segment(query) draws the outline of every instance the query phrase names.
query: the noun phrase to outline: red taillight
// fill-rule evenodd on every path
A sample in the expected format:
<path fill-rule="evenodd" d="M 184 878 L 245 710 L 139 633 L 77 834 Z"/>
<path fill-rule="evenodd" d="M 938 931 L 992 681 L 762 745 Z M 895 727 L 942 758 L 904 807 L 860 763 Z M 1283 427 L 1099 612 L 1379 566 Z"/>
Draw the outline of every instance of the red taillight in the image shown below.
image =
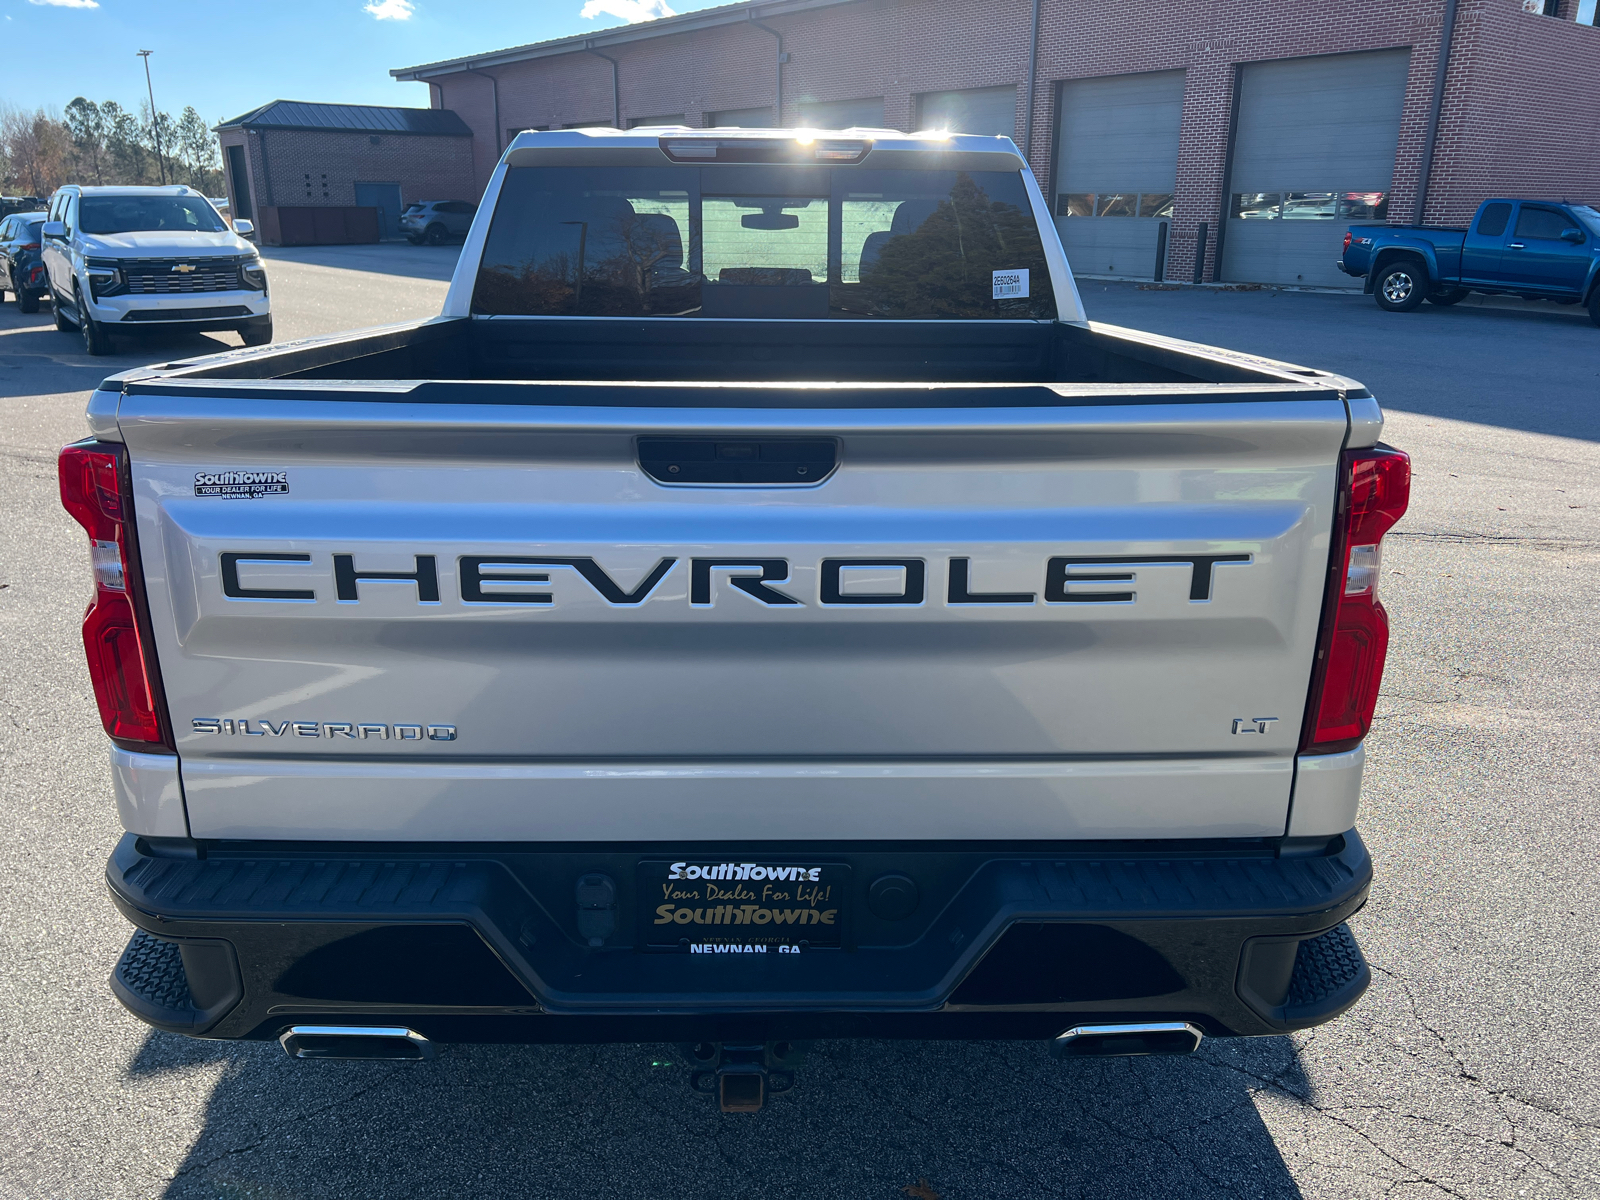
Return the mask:
<path fill-rule="evenodd" d="M 112 443 L 82 442 L 63 448 L 58 463 L 62 503 L 89 535 L 96 593 L 84 619 L 83 634 L 92 684 L 106 733 L 125 748 L 144 750 L 171 749 L 162 718 L 147 636 L 131 589 L 139 584 L 128 524 L 131 516 L 125 448 Z"/>
<path fill-rule="evenodd" d="M 1301 749 L 1309 753 L 1333 753 L 1354 748 L 1369 730 L 1383 673 L 1388 641 L 1388 618 L 1377 598 L 1382 538 L 1407 510 L 1410 488 L 1409 456 L 1385 447 L 1344 453 L 1327 603 L 1323 619 Z"/>
<path fill-rule="evenodd" d="M 1353 236 L 1351 232 L 1347 231 L 1343 240 L 1343 248 L 1347 252 L 1351 244 Z"/>

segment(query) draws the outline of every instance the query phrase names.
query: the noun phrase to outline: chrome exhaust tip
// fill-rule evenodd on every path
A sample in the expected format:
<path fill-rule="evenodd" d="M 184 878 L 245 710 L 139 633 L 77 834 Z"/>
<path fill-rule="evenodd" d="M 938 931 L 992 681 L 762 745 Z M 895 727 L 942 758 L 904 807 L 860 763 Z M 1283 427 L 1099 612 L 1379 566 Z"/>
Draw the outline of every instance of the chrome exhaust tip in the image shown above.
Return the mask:
<path fill-rule="evenodd" d="M 404 1027 L 318 1025 L 292 1026 L 279 1037 L 280 1045 L 291 1058 L 306 1059 L 414 1061 L 431 1060 L 436 1056 L 434 1046 L 426 1037 Z"/>
<path fill-rule="evenodd" d="M 1159 1022 L 1073 1026 L 1059 1035 L 1052 1042 L 1051 1053 L 1055 1058 L 1155 1055 L 1179 1055 L 1193 1053 L 1203 1041 L 1203 1032 L 1190 1022 Z"/>

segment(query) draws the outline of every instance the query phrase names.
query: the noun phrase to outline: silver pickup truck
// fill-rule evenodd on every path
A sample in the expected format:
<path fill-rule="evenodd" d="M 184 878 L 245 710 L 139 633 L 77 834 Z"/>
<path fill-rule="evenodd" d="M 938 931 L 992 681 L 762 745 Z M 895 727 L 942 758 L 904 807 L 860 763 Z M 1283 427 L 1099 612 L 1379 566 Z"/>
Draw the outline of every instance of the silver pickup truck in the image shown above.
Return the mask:
<path fill-rule="evenodd" d="M 1273 1035 L 1328 1021 L 1358 1000 L 1370 974 L 1346 923 L 1368 895 L 1371 860 L 1353 825 L 1388 626 L 1376 597 L 1380 541 L 1408 504 L 1409 460 L 1379 443 L 1381 410 L 1360 384 L 1327 373 L 1087 321 L 1038 186 L 1008 139 L 867 132 L 658 130 L 523 133 L 496 168 L 439 318 L 124 372 L 92 395 L 89 438 L 62 451 L 62 498 L 91 539 L 96 595 L 83 629 L 124 828 L 107 870 L 113 900 L 136 930 L 110 982 L 123 1003 L 151 1026 L 209 1038 L 277 1039 L 297 1057 L 428 1058 L 437 1042 L 680 1042 L 696 1087 L 738 1112 L 791 1085 L 807 1041 L 842 1037 L 1035 1039 L 1060 1056 L 1189 1052 L 1205 1037 Z"/>

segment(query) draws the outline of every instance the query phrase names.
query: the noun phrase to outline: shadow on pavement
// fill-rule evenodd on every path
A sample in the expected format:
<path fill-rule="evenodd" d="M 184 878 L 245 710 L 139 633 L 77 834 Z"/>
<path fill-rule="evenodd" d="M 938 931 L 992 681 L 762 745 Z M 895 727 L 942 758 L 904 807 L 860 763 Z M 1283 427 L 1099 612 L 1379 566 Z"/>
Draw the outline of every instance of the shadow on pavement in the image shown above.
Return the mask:
<path fill-rule="evenodd" d="M 282 261 L 412 278 L 448 281 L 452 277 L 461 249 L 461 242 L 451 242 L 441 246 L 414 246 L 403 240 L 375 244 L 340 246 L 277 247 L 264 246 L 259 250 L 269 264 L 274 261 Z"/>
<path fill-rule="evenodd" d="M 1252 1093 L 1269 1086 L 1303 1097 L 1309 1088 L 1289 1039 L 1209 1041 L 1195 1057 L 1053 1062 L 1040 1044 L 1008 1043 L 828 1042 L 817 1045 L 794 1090 L 755 1115 L 722 1115 L 707 1097 L 690 1093 L 671 1046 L 446 1046 L 432 1064 L 291 1062 L 271 1043 L 209 1043 L 152 1033 L 131 1069 L 135 1076 L 221 1063 L 224 1075 L 210 1098 L 204 1130 L 165 1193 L 166 1200 L 232 1198 L 584 1196 L 672 1200 L 679 1197 L 899 1198 L 921 1181 L 946 1200 L 980 1197 L 1300 1197 L 1300 1193 L 1254 1105 Z"/>
<path fill-rule="evenodd" d="M 1424 305 L 1412 313 L 1395 314 L 1379 309 L 1369 296 L 1277 291 L 1230 292 L 1211 289 L 1153 290 L 1137 284 L 1085 280 L 1080 285 L 1087 314 L 1095 320 L 1249 352 L 1348 375 L 1364 383 L 1386 408 L 1573 438 L 1600 441 L 1600 329 L 1580 311 L 1532 301 L 1525 308 Z"/>
<path fill-rule="evenodd" d="M 0 308 L 0 399 L 94 390 L 105 377 L 136 367 L 238 348 L 239 338 L 230 334 L 141 334 L 136 337 L 113 336 L 111 355 L 89 357 L 77 332 L 57 331 L 48 307 L 39 315 L 20 315 L 9 305 Z"/>

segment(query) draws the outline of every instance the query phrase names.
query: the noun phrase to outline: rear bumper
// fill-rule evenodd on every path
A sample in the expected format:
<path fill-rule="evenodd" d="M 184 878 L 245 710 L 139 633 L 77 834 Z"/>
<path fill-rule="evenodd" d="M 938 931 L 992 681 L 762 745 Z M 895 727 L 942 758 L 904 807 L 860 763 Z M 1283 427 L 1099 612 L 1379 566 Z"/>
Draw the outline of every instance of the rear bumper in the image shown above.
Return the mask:
<path fill-rule="evenodd" d="M 158 842 L 127 835 L 107 866 L 116 905 L 139 928 L 111 982 L 134 1015 L 160 1028 L 218 1038 L 270 1038 L 294 1023 L 403 1024 L 435 1041 L 570 1042 L 799 1039 L 836 1037 L 1047 1038 L 1082 1022 L 1186 1020 L 1213 1036 L 1277 1034 L 1330 1020 L 1357 1001 L 1371 976 L 1344 922 L 1367 898 L 1372 863 L 1355 832 L 1313 843 L 1063 843 L 977 849 L 930 843 L 739 847 L 743 855 L 803 855 L 848 866 L 844 947 L 800 953 L 704 955 L 636 949 L 634 866 L 686 847 L 389 846 Z M 887 873 L 910 877 L 917 899 L 910 915 L 875 913 L 870 886 Z M 616 906 L 608 915 L 579 917 L 577 879 L 598 873 L 616 881 Z"/>

